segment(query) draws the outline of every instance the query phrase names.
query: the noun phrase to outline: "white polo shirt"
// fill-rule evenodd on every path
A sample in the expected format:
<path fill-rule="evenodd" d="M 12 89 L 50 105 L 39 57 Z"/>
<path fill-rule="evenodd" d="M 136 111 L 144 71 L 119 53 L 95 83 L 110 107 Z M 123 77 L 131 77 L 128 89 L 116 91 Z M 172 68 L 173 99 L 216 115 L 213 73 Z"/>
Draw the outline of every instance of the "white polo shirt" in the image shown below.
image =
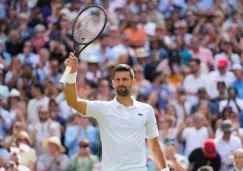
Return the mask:
<path fill-rule="evenodd" d="M 102 171 L 147 171 L 146 165 L 145 148 L 145 138 L 149 139 L 154 138 L 158 136 L 158 130 L 155 115 L 153 109 L 150 105 L 136 101 L 137 100 L 133 99 L 133 106 L 129 107 L 128 108 L 121 104 L 114 98 L 113 100 L 108 102 L 102 101 L 87 101 L 87 107 L 86 116 L 96 118 L 99 124 L 100 128 L 100 132 L 102 144 Z"/>

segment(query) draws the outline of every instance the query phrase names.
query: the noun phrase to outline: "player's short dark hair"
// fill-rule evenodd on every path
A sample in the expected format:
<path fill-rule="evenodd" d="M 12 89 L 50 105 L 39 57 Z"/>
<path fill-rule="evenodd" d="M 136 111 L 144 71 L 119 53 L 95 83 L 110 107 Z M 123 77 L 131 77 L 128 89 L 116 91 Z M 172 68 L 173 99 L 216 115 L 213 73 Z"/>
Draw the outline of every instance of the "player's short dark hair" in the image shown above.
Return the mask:
<path fill-rule="evenodd" d="M 134 71 L 133 70 L 129 65 L 125 64 L 120 64 L 116 66 L 113 72 L 113 79 L 116 72 L 129 72 L 131 80 L 132 79 L 134 79 Z"/>

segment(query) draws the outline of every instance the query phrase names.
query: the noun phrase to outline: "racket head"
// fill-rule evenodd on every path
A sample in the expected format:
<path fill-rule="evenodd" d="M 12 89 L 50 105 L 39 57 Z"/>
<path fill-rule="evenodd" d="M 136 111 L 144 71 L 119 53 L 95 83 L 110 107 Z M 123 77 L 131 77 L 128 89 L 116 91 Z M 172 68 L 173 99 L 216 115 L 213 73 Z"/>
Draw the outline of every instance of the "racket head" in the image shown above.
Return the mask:
<path fill-rule="evenodd" d="M 94 40 L 98 38 L 103 31 L 106 25 L 107 21 L 107 16 L 106 12 L 101 6 L 95 5 L 91 5 L 85 8 L 78 14 L 73 23 L 72 32 L 72 34 L 74 41 L 81 45 L 87 45 L 94 41 Z"/>

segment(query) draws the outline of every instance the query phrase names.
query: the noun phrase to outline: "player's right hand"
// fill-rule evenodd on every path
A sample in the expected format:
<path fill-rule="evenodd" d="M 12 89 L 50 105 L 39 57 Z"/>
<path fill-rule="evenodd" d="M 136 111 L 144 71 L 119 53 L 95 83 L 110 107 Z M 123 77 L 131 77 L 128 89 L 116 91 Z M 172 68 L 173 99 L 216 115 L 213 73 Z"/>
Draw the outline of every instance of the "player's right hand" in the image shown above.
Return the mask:
<path fill-rule="evenodd" d="M 72 68 L 70 72 L 71 73 L 69 74 L 74 73 L 77 71 L 78 65 L 78 58 L 74 56 L 75 55 L 71 52 L 70 52 L 69 56 L 65 61 L 64 63 L 66 68 L 68 66 Z"/>

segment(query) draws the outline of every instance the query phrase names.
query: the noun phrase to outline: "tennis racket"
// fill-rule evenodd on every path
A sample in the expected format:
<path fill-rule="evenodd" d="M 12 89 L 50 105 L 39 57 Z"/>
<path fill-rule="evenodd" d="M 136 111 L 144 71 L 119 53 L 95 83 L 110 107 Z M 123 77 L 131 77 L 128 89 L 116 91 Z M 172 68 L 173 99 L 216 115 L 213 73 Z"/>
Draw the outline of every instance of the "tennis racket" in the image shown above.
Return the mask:
<path fill-rule="evenodd" d="M 101 6 L 96 5 L 92 5 L 83 9 L 77 16 L 74 21 L 72 29 L 72 33 L 74 44 L 73 51 L 75 56 L 78 57 L 81 52 L 89 45 L 100 36 L 100 35 L 103 31 L 106 25 L 107 21 L 107 15 L 105 11 Z M 66 79 L 71 71 L 71 67 L 67 66 L 60 81 L 60 83 L 66 84 Z M 81 45 L 81 49 L 79 51 L 79 49 Z"/>

